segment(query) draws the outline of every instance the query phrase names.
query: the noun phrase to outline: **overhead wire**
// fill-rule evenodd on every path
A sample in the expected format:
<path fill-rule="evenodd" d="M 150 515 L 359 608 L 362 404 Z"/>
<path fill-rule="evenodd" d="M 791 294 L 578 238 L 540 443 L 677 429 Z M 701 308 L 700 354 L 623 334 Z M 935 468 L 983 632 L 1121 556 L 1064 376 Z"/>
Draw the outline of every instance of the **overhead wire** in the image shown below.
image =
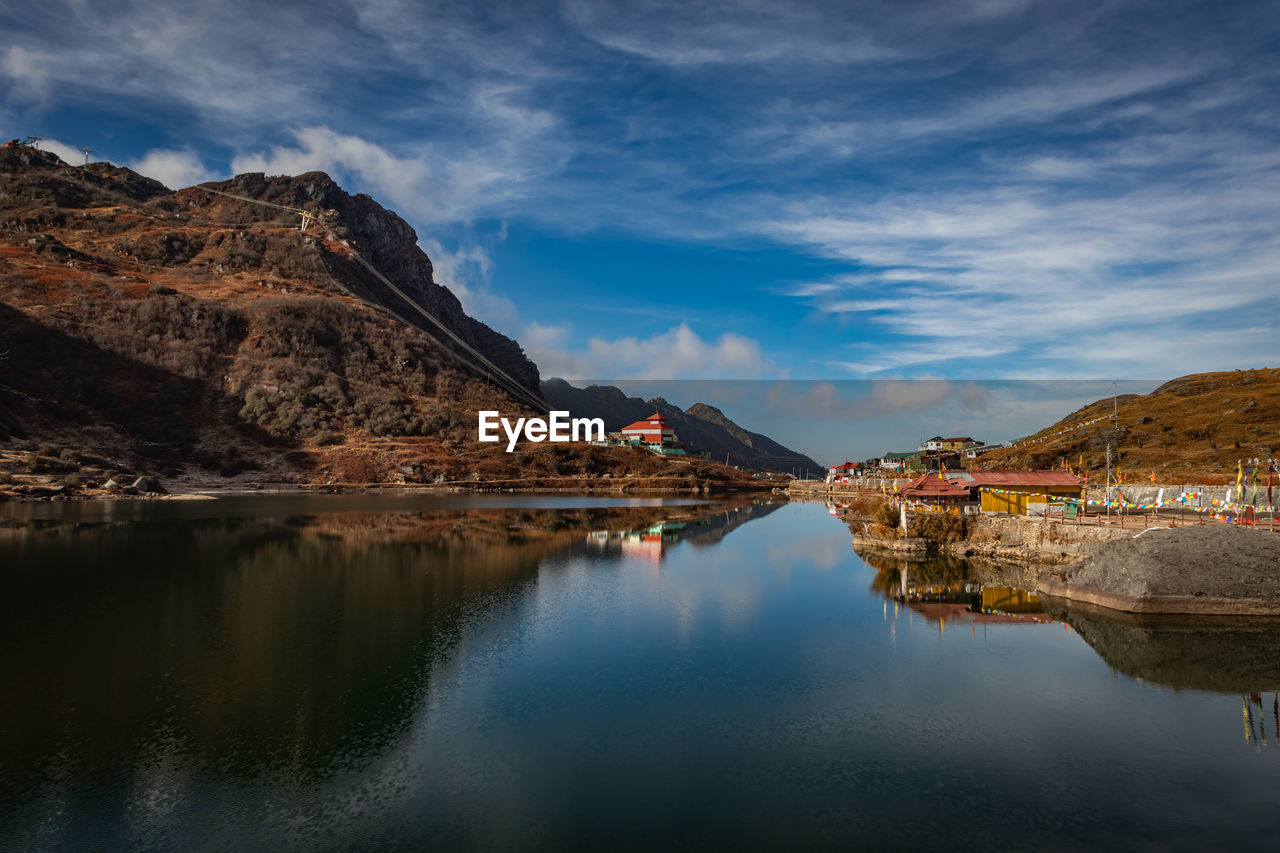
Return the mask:
<path fill-rule="evenodd" d="M 313 224 L 320 227 L 326 235 L 343 245 L 357 262 L 419 314 L 442 332 L 459 347 L 474 357 L 475 362 L 446 345 L 428 331 L 410 322 L 391 309 L 370 303 L 339 283 L 349 294 L 366 305 L 388 311 L 393 318 L 413 327 L 428 337 L 435 345 L 455 359 L 488 380 L 493 380 L 515 398 L 544 413 L 549 412 L 550 406 L 539 394 L 532 391 L 466 341 L 396 285 L 344 239 L 322 224 L 315 213 L 304 209 L 234 194 L 206 186 L 196 185 L 193 189 L 219 195 L 240 201 L 288 212 L 302 217 L 302 231 Z M 144 205 L 121 195 L 116 202 L 153 218 L 169 219 Z M 210 223 L 223 227 L 250 227 L 264 223 L 235 223 L 219 222 L 206 215 L 201 217 Z M 154 266 L 131 258 L 133 264 L 149 267 Z M 175 214 L 172 221 L 179 224 L 185 220 Z"/>
<path fill-rule="evenodd" d="M 290 212 L 302 216 L 304 229 L 313 222 L 331 238 L 339 242 L 348 249 L 352 258 L 415 311 L 444 334 L 459 347 L 474 357 L 479 364 L 472 362 L 440 342 L 428 333 L 428 337 L 457 360 L 474 370 L 498 381 L 512 396 L 544 413 L 550 410 L 549 404 L 537 394 L 530 390 L 461 337 L 452 329 L 406 293 L 379 270 L 344 239 L 319 222 L 315 214 L 310 211 L 246 197 L 203 186 L 199 189 L 234 199 Z"/>

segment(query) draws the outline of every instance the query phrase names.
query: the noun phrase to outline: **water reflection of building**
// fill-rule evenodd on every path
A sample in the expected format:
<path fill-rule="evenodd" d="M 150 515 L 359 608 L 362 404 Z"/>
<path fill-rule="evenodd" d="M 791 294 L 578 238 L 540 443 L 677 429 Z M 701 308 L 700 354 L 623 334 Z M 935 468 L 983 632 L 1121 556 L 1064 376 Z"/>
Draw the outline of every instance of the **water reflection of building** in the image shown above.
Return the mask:
<path fill-rule="evenodd" d="M 587 542 L 603 551 L 617 551 L 628 556 L 638 556 L 656 565 L 661 562 L 665 550 L 680 539 L 691 523 L 680 521 L 662 521 L 640 530 L 602 531 L 593 531 L 587 535 Z"/>
<path fill-rule="evenodd" d="M 694 547 L 701 547 L 717 543 L 732 530 L 753 519 L 759 518 L 776 510 L 781 503 L 750 503 L 717 508 L 709 514 L 697 515 L 687 507 L 676 510 L 678 516 L 637 528 L 594 530 L 585 537 L 588 548 L 606 555 L 641 558 L 655 565 L 660 563 L 667 550 L 679 542 L 686 542 Z"/>
<path fill-rule="evenodd" d="M 1056 621 L 1047 615 L 1037 595 L 1033 592 L 997 580 L 973 576 L 967 563 L 961 560 L 947 559 L 913 562 L 902 560 L 870 558 L 864 555 L 864 560 L 877 569 L 877 578 L 872 585 L 888 598 L 923 616 L 944 626 L 949 621 L 980 623 L 1039 623 Z"/>

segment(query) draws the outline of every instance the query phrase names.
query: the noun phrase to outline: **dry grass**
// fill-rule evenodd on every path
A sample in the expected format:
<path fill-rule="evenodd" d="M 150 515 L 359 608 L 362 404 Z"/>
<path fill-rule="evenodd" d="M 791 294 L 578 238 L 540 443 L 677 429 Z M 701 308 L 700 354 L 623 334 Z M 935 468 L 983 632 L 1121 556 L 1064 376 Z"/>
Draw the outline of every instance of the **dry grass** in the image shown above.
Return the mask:
<path fill-rule="evenodd" d="M 0 161 L 0 473 L 11 483 L 48 487 L 50 477 L 78 477 L 88 489 L 113 469 L 161 476 L 169 482 L 198 488 L 252 481 L 324 484 L 614 481 L 683 489 L 758 486 L 748 474 L 701 461 L 674 462 L 632 449 L 528 445 L 511 454 L 476 442 L 477 410 L 494 408 L 513 418 L 535 414 L 462 366 L 424 333 L 368 307 L 343 289 L 370 295 L 347 258 L 351 247 L 299 233 L 296 216 L 193 190 L 170 195 L 121 171 L 19 167 L 8 150 Z M 530 368 L 515 343 L 475 326 L 458 311 L 451 318 L 516 375 Z M 32 439 L 60 447 L 54 456 L 18 448 Z M 61 455 L 62 449 L 103 460 L 91 465 Z M 240 192 L 274 192 L 267 180 Z M 423 292 L 442 300 L 439 287 L 418 282 Z"/>
<path fill-rule="evenodd" d="M 1118 418 L 1023 447 L 995 451 L 982 458 L 980 468 L 1056 468 L 1064 458 L 1071 467 L 1089 472 L 1090 482 L 1102 482 L 1105 470 L 1105 448 L 1110 442 L 1113 452 L 1113 471 L 1118 471 L 1124 483 L 1150 483 L 1153 472 L 1158 483 L 1222 484 L 1234 480 L 1237 460 L 1274 457 L 1280 446 L 1280 369 L 1260 369 L 1189 375 L 1166 383 L 1151 394 L 1122 396 L 1118 401 Z M 1075 412 L 1037 434 L 1046 435 L 1077 423 L 1112 414 L 1113 400 L 1109 396 Z"/>

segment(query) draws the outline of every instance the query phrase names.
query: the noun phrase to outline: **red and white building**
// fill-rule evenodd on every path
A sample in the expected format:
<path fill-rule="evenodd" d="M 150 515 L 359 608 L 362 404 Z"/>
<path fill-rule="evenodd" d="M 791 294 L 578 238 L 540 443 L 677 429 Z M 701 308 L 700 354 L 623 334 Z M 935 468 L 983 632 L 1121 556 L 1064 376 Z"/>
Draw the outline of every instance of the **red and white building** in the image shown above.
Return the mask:
<path fill-rule="evenodd" d="M 854 477 L 861 466 L 847 461 L 841 465 L 829 467 L 825 481 L 827 484 L 838 483 L 847 483 L 851 477 Z"/>
<path fill-rule="evenodd" d="M 633 441 L 650 444 L 676 443 L 676 435 L 665 417 L 656 412 L 647 418 L 636 422 L 622 428 L 621 433 L 624 441 Z"/>

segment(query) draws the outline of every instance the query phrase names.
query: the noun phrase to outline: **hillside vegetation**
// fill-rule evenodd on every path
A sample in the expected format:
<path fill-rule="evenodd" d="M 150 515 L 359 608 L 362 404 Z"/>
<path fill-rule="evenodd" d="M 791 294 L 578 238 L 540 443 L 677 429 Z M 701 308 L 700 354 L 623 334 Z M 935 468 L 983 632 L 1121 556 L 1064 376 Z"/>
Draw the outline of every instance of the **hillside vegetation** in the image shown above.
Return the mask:
<path fill-rule="evenodd" d="M 348 195 L 321 172 L 286 178 L 253 174 L 175 192 L 132 171 L 102 163 L 76 168 L 32 147 L 12 146 L 0 151 L 0 490 L 35 484 L 78 490 L 91 480 L 148 473 L 184 487 L 271 483 L 487 482 L 520 478 L 529 485 L 564 476 L 676 477 L 687 487 L 715 482 L 723 473 L 689 465 L 679 471 L 651 454 L 622 449 L 529 445 L 514 454 L 476 442 L 476 411 L 495 408 L 510 417 L 535 415 L 539 373 L 518 344 L 466 315 L 454 295 L 436 283 L 412 227 L 365 195 Z M 357 260 L 356 252 L 405 293 L 407 302 Z M 280 207 L 306 209 L 322 224 L 302 232 L 300 215 Z M 427 321 L 424 312 L 438 319 L 447 332 Z M 276 208 L 222 195 L 267 201 Z"/>
<path fill-rule="evenodd" d="M 1090 471 L 1090 482 L 1102 482 L 1107 444 L 1112 447 L 1112 464 L 1126 483 L 1149 482 L 1153 473 L 1159 483 L 1221 484 L 1234 480 L 1238 460 L 1273 458 L 1280 447 L 1280 369 L 1261 369 L 1187 375 L 1167 382 L 1149 394 L 1104 398 L 1080 409 L 1030 437 L 1033 442 L 983 455 L 979 468 L 1056 468 L 1061 462 Z M 1101 416 L 1108 419 L 1075 431 L 1072 426 Z"/>
<path fill-rule="evenodd" d="M 681 442 L 696 450 L 706 450 L 713 458 L 730 464 L 806 477 L 821 477 L 826 473 L 824 467 L 811 458 L 784 446 L 763 435 L 746 430 L 727 417 L 719 409 L 705 403 L 697 403 L 683 410 L 660 397 L 645 401 L 638 397 L 627 397 L 618 387 L 595 385 L 578 388 L 559 378 L 542 381 L 541 389 L 544 397 L 553 407 L 570 411 L 576 416 L 603 418 L 607 431 L 617 431 L 656 412 L 665 416 Z"/>

